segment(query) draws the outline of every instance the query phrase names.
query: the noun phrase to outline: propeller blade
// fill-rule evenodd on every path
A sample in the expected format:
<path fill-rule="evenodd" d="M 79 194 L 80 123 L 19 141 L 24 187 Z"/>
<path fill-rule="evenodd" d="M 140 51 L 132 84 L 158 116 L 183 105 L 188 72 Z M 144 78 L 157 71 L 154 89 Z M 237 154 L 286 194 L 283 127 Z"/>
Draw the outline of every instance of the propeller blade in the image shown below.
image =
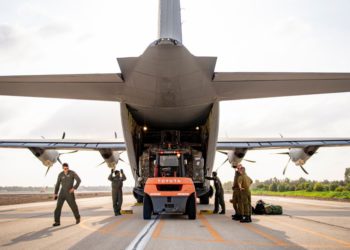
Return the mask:
<path fill-rule="evenodd" d="M 45 175 L 46 177 L 51 167 L 48 167 L 46 172 Z"/>
<path fill-rule="evenodd" d="M 304 173 L 309 174 L 304 168 L 301 164 L 300 166 Z"/>
<path fill-rule="evenodd" d="M 217 171 L 229 160 L 227 159 L 215 170 Z"/>
<path fill-rule="evenodd" d="M 63 131 L 62 139 L 66 139 L 65 138 L 66 133 L 64 132 Z"/>
<path fill-rule="evenodd" d="M 40 137 L 43 139 L 45 139 L 45 137 L 43 136 Z"/>
<path fill-rule="evenodd" d="M 130 164 L 121 158 L 119 158 L 119 160 L 128 165 Z"/>
<path fill-rule="evenodd" d="M 243 159 L 243 160 L 251 163 L 255 163 L 257 162 L 253 160 Z"/>
<path fill-rule="evenodd" d="M 117 139 L 117 134 L 118 133 L 114 132 L 115 139 Z"/>
<path fill-rule="evenodd" d="M 62 166 L 62 163 L 59 157 L 58 156 L 57 160 Z"/>
<path fill-rule="evenodd" d="M 289 155 L 289 152 L 284 152 L 280 153 L 273 153 L 275 154 L 288 155 Z"/>
<path fill-rule="evenodd" d="M 286 170 L 288 166 L 291 159 L 290 157 L 286 165 L 285 166 L 283 171 L 283 175 L 285 175 Z"/>
<path fill-rule="evenodd" d="M 227 155 L 229 154 L 227 152 L 218 150 L 217 152 Z"/>
<path fill-rule="evenodd" d="M 58 155 L 70 154 L 78 152 L 78 150 L 75 150 L 73 151 L 61 153 Z"/>
<path fill-rule="evenodd" d="M 106 162 L 104 161 L 102 162 L 95 167 L 98 167 L 104 164 Z"/>

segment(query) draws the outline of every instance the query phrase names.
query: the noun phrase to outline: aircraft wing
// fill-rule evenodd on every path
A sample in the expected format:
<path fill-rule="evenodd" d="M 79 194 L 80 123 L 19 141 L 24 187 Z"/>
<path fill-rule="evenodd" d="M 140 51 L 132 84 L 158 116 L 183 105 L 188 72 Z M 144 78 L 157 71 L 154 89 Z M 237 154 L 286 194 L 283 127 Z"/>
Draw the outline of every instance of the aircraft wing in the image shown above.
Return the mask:
<path fill-rule="evenodd" d="M 59 98 L 92 100 L 113 101 L 121 101 L 124 86 L 122 76 L 119 74 L 113 73 L 115 74 L 82 74 L 60 75 L 44 75 L 10 76 L 0 76 L 0 95 L 20 96 L 37 97 Z"/>
<path fill-rule="evenodd" d="M 350 146 L 350 138 L 278 138 L 248 139 L 241 138 L 237 139 L 233 139 L 222 141 L 218 141 L 216 146 L 217 150 L 231 150 L 237 148 L 242 148 L 251 150 L 254 149 L 270 149 L 293 148 L 302 148 L 310 146 L 323 147 L 331 147 L 346 146 Z"/>
<path fill-rule="evenodd" d="M 247 73 L 215 73 L 212 82 L 212 86 L 216 92 L 217 96 L 219 100 L 231 100 L 257 98 L 288 96 L 329 93 L 346 92 L 350 91 L 350 73 Z"/>
<path fill-rule="evenodd" d="M 110 141 L 106 140 L 106 141 L 82 140 L 68 140 L 64 139 L 56 140 L 49 140 L 45 139 L 35 140 L 8 140 L 0 139 L 0 148 L 39 148 L 46 149 L 69 150 L 91 150 L 110 149 L 118 151 L 126 151 L 126 146 L 124 142 Z"/>

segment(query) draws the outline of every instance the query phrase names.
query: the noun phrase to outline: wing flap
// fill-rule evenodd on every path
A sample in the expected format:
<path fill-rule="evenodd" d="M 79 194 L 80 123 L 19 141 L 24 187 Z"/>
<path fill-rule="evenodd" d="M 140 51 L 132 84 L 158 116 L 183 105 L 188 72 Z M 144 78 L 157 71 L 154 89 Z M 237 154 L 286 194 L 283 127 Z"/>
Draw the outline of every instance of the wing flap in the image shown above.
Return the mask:
<path fill-rule="evenodd" d="M 37 97 L 59 98 L 92 100 L 115 101 L 119 101 L 122 97 L 124 87 L 122 78 L 120 74 L 75 74 L 73 75 L 43 75 L 11 76 L 0 76 L 0 95 L 20 96 Z"/>
<path fill-rule="evenodd" d="M 215 90 L 219 100 L 231 100 L 257 98 L 261 98 L 285 96 L 317 94 L 327 93 L 350 92 L 350 73 L 242 73 L 236 72 L 238 73 L 215 73 L 212 83 L 212 85 Z"/>

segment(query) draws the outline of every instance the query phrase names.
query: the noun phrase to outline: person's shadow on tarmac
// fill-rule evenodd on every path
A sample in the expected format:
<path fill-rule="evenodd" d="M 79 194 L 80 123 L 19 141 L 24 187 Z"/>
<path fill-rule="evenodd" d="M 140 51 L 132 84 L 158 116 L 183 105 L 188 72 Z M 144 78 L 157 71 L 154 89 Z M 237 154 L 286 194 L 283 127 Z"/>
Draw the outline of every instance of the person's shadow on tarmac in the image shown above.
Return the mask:
<path fill-rule="evenodd" d="M 52 236 L 53 232 L 54 232 L 68 228 L 72 226 L 75 226 L 75 224 L 71 224 L 71 225 L 56 227 L 48 227 L 43 229 L 39 231 L 34 232 L 30 232 L 17 237 L 17 238 L 12 239 L 11 242 L 8 243 L 1 246 L 4 247 L 14 245 L 20 242 L 30 241 L 39 239 L 46 238 Z"/>

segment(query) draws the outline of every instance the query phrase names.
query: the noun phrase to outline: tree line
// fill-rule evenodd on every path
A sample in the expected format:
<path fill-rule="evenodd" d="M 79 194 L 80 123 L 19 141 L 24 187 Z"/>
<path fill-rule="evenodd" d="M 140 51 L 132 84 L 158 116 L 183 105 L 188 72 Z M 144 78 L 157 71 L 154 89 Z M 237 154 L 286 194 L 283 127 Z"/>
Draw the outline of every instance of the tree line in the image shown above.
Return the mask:
<path fill-rule="evenodd" d="M 299 178 L 298 180 L 291 180 L 287 178 L 280 180 L 276 178 L 272 178 L 264 181 L 255 180 L 251 188 L 253 190 L 271 191 L 275 192 L 298 191 L 305 191 L 309 192 L 316 191 L 320 192 L 327 191 L 335 191 L 337 192 L 350 191 L 350 168 L 346 168 L 344 175 L 344 180 L 334 181 L 327 181 L 329 180 L 319 181 L 307 180 L 303 178 Z M 223 188 L 227 191 L 232 190 L 232 180 L 223 184 Z"/>

